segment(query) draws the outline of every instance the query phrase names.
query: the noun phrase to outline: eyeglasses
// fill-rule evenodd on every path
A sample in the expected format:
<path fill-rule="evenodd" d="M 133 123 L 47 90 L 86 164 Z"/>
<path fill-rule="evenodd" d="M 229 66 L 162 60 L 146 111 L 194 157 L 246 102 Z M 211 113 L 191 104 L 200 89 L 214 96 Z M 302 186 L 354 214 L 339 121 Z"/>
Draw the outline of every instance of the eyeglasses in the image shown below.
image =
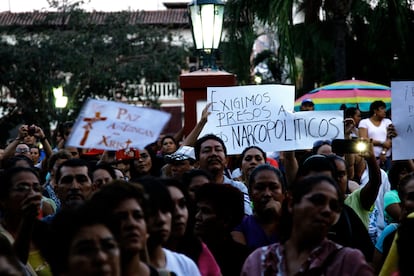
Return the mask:
<path fill-rule="evenodd" d="M 79 183 L 82 184 L 86 182 L 89 182 L 89 179 L 87 175 L 78 174 L 76 175 L 68 175 L 61 177 L 59 183 L 66 185 L 68 184 L 72 184 L 73 182 L 73 180 L 75 180 Z"/>
<path fill-rule="evenodd" d="M 313 148 L 317 148 L 323 145 L 331 145 L 331 140 L 317 140 L 319 141 L 315 141 L 313 144 Z"/>
<path fill-rule="evenodd" d="M 29 193 L 31 189 L 32 190 L 37 193 L 40 193 L 41 191 L 41 186 L 38 184 L 33 185 L 33 186 L 29 184 L 25 184 L 21 183 L 23 184 L 19 184 L 12 188 L 11 190 L 19 193 Z"/>
<path fill-rule="evenodd" d="M 317 207 L 321 207 L 327 204 L 328 201 L 329 208 L 334 212 L 339 213 L 340 213 L 342 209 L 342 207 L 338 200 L 333 199 L 329 200 L 329 198 L 323 194 L 317 193 L 311 196 L 307 197 L 303 197 Z"/>
<path fill-rule="evenodd" d="M 27 148 L 16 148 L 15 151 L 17 153 L 28 153 L 30 150 Z"/>

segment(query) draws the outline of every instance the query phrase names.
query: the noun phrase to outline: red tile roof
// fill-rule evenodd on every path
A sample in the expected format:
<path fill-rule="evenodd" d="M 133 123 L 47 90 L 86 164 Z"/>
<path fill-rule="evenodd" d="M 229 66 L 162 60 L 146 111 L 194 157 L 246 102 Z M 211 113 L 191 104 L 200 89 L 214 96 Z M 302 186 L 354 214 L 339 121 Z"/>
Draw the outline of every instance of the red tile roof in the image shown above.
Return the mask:
<path fill-rule="evenodd" d="M 93 12 L 87 13 L 89 22 L 96 24 L 105 24 L 105 20 L 110 16 L 124 15 L 128 15 L 128 23 L 133 24 L 167 25 L 189 25 L 189 21 L 187 11 L 186 9 L 166 9 L 168 10 L 152 11 L 115 12 Z M 28 12 L 22 13 L 0 12 L 0 26 L 23 26 L 46 25 L 61 25 L 63 19 L 66 26 L 70 20 L 70 15 L 65 18 L 63 15 L 55 12 Z"/>

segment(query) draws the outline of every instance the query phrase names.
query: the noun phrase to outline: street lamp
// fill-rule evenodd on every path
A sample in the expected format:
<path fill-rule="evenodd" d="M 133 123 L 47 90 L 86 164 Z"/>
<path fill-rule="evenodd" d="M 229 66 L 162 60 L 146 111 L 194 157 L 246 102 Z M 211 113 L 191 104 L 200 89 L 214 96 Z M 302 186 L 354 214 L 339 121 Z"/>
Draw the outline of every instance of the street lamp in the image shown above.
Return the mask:
<path fill-rule="evenodd" d="M 188 6 L 193 37 L 196 49 L 201 52 L 202 62 L 202 68 L 207 68 L 216 69 L 215 59 L 214 55 L 219 45 L 221 37 L 223 24 L 224 6 L 224 2 L 220 0 L 194 0 Z"/>

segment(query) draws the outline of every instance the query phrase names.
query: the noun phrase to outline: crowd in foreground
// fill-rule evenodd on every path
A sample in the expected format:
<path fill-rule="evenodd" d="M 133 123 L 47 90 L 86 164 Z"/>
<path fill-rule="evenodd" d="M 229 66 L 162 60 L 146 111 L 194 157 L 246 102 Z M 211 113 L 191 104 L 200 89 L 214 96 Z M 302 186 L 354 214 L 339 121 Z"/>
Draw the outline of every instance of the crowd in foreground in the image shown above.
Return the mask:
<path fill-rule="evenodd" d="M 367 142 L 368 149 L 362 153 L 335 152 L 331 141 L 316 141 L 312 149 L 281 152 L 277 156 L 264 152 L 259 146 L 249 146 L 238 156 L 228 156 L 225 143 L 212 133 L 197 139 L 208 118 L 208 106 L 204 109 L 201 119 L 190 134 L 182 140 L 181 133 L 166 135 L 143 149 L 130 148 L 112 152 L 93 149 L 82 149 L 64 146 L 73 124 L 65 123 L 59 128 L 53 141 L 36 125 L 22 125 L 17 135 L 1 153 L 0 218 L 0 275 L 272 275 L 412 275 L 409 250 L 414 240 L 411 236 L 414 220 L 414 165 L 413 160 L 391 161 L 390 151 L 392 140 L 397 134 L 389 120 L 380 135 L 373 137 L 369 124 L 378 125 L 385 121 L 385 103 L 373 102 L 369 122 L 362 122 L 357 109 L 345 110 L 344 129 L 347 139 L 357 138 Z M 303 109 L 312 110 L 313 103 L 307 99 L 303 104 Z"/>

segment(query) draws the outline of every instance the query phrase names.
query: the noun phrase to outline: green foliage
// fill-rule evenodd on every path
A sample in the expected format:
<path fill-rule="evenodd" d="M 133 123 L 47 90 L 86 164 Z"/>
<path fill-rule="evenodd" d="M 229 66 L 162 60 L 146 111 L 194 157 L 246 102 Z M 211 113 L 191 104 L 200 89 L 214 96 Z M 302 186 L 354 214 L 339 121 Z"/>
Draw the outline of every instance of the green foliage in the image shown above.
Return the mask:
<path fill-rule="evenodd" d="M 136 95 L 136 85 L 142 83 L 177 81 L 182 69 L 186 66 L 185 58 L 187 54 L 185 47 L 173 46 L 171 36 L 166 28 L 129 24 L 129 18 L 130 14 L 126 12 L 115 13 L 99 25 L 91 22 L 87 13 L 75 9 L 67 14 L 53 13 L 44 20 L 48 22 L 59 22 L 54 27 L 49 24 L 39 22 L 31 28 L 2 29 L 3 35 L 15 37 L 15 43 L 11 44 L 3 40 L 0 44 L 0 86 L 6 87 L 17 100 L 17 105 L 20 111 L 22 121 L 27 123 L 35 122 L 47 130 L 51 121 L 72 119 L 76 117 L 84 101 L 90 97 L 113 99 L 114 91 L 120 91 L 128 98 L 128 93 Z M 60 112 L 55 109 L 52 88 L 63 84 L 64 90 L 64 95 L 69 97 L 68 107 Z M 3 108 L 10 108 L 6 102 L 1 102 Z"/>
<path fill-rule="evenodd" d="M 226 9 L 230 9 L 229 14 L 239 20 L 230 20 L 229 37 L 235 36 L 235 40 L 229 40 L 228 48 L 241 53 L 246 53 L 251 50 L 251 44 L 243 42 L 253 37 L 254 32 L 240 32 L 237 25 L 241 22 L 248 24 L 256 20 L 272 29 L 277 35 L 280 45 L 277 53 L 279 64 L 289 64 L 292 82 L 297 84 L 297 97 L 313 89 L 315 84 L 319 85 L 354 77 L 361 79 L 389 85 L 392 80 L 402 80 L 411 79 L 414 74 L 412 63 L 414 59 L 414 35 L 414 15 L 412 1 L 400 0 L 379 0 L 374 7 L 372 1 L 330 0 L 323 1 L 319 0 L 229 0 Z M 304 22 L 294 24 L 292 16 L 294 11 L 300 11 Z M 298 57 L 302 62 L 302 72 L 296 66 Z M 303 77 L 302 83 L 297 82 L 299 77 Z M 248 66 L 243 65 L 243 70 L 249 70 Z M 325 16 L 320 18 L 321 10 Z M 249 11 L 247 17 L 244 11 Z"/>

